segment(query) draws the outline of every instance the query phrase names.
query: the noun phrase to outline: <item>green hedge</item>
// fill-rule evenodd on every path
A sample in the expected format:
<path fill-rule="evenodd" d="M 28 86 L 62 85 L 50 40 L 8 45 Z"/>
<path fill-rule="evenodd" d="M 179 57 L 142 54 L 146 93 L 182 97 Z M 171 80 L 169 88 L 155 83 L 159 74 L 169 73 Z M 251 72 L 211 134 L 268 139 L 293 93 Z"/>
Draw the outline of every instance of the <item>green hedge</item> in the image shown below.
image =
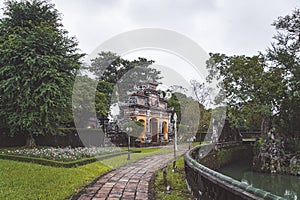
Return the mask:
<path fill-rule="evenodd" d="M 44 165 L 47 166 L 62 167 L 67 168 L 76 167 L 84 165 L 101 160 L 103 160 L 112 157 L 128 153 L 126 152 L 117 152 L 119 153 L 114 153 L 106 154 L 101 156 L 89 158 L 86 158 L 74 161 L 65 162 L 50 160 L 42 158 L 37 158 L 24 156 L 12 155 L 4 154 L 0 154 L 0 158 L 3 159 L 13 160 L 16 161 L 27 162 Z"/>

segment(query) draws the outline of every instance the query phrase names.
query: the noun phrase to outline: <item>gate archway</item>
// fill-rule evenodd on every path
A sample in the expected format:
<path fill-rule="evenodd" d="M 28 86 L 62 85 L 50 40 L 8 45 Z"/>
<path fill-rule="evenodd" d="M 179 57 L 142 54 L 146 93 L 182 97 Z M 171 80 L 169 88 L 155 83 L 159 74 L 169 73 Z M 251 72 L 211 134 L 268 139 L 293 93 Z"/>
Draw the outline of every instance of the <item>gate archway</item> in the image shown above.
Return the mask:
<path fill-rule="evenodd" d="M 158 138 L 158 120 L 155 118 L 151 118 L 150 121 L 150 130 L 152 141 L 153 142 L 157 142 Z"/>

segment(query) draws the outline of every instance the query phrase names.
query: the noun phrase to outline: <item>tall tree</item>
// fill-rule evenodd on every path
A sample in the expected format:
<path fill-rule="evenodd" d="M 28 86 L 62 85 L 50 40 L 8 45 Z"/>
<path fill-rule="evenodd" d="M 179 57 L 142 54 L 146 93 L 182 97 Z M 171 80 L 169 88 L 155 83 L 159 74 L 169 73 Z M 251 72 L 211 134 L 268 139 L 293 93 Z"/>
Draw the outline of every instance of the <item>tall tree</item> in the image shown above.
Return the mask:
<path fill-rule="evenodd" d="M 91 65 L 88 70 L 95 75 L 97 80 L 100 80 L 111 83 L 116 84 L 123 79 L 126 74 L 134 74 L 129 77 L 140 81 L 147 81 L 147 79 L 151 79 L 155 81 L 160 79 L 160 72 L 155 69 L 149 66 L 155 62 L 152 60 L 148 60 L 145 58 L 140 58 L 140 57 L 136 60 L 130 61 L 122 58 L 118 55 L 114 53 L 110 52 L 100 52 L 96 58 L 91 60 Z"/>
<path fill-rule="evenodd" d="M 86 127 L 88 124 L 89 117 L 93 117 L 94 112 L 101 120 L 101 116 L 107 116 L 109 112 L 109 96 L 105 93 L 105 89 L 103 92 L 98 90 L 95 92 L 94 88 L 97 84 L 97 81 L 86 76 L 77 76 L 75 85 L 74 83 L 73 92 L 72 102 L 73 107 L 74 119 L 77 127 Z"/>
<path fill-rule="evenodd" d="M 178 117 L 177 121 L 179 125 L 180 133 L 185 133 L 182 135 L 186 135 L 182 138 L 191 138 L 191 136 L 196 136 L 197 134 L 204 133 L 208 130 L 210 122 L 211 112 L 211 110 L 207 110 L 202 104 L 190 97 L 188 97 L 184 94 L 179 92 L 174 92 L 171 97 L 168 101 L 168 107 L 174 109 L 174 113 L 176 113 Z M 183 130 L 185 126 L 186 130 Z M 189 132 L 189 134 L 186 133 Z"/>
<path fill-rule="evenodd" d="M 127 67 L 131 70 L 125 70 L 121 72 L 125 74 L 118 80 L 116 84 L 116 88 L 118 99 L 118 101 L 122 101 L 123 102 L 128 100 L 128 94 L 137 88 L 134 88 L 142 83 L 149 82 L 158 82 L 160 78 L 161 79 L 160 75 L 160 71 L 150 67 L 153 62 L 154 64 L 154 61 L 139 57 L 137 60 L 134 60 L 129 62 L 129 66 L 133 66 L 131 67 Z"/>
<path fill-rule="evenodd" d="M 19 1 L 21 2 L 10 0 L 5 2 L 4 15 L 0 22 L 0 118 L 5 118 L 5 126 L 9 127 L 12 134 L 23 133 L 28 136 L 28 143 L 33 143 L 33 135 L 49 133 L 56 134 L 58 128 L 70 117 L 65 117 L 71 114 L 71 95 L 74 78 L 81 64 L 79 60 L 84 55 L 77 53 L 77 41 L 72 37 L 67 36 L 68 32 L 62 26 L 59 12 L 55 9 L 54 5 L 45 0 Z"/>
<path fill-rule="evenodd" d="M 91 60 L 91 66 L 89 67 L 89 71 L 93 73 L 96 77 L 97 80 L 101 80 L 107 82 L 114 83 L 114 84 L 128 71 L 134 67 L 131 65 L 129 65 L 129 61 L 121 58 L 120 56 L 114 53 L 110 52 L 100 52 L 96 58 Z"/>
<path fill-rule="evenodd" d="M 115 103 L 120 102 L 124 102 L 128 100 L 128 94 L 136 89 L 135 86 L 143 82 L 150 81 L 157 81 L 161 79 L 160 72 L 155 69 L 150 67 L 154 62 L 145 58 L 139 58 L 136 60 L 130 61 L 122 58 L 118 55 L 114 53 L 110 52 L 100 52 L 96 58 L 91 60 L 91 65 L 88 70 L 93 73 L 98 81 L 97 91 L 101 92 L 105 92 L 108 96 L 108 102 L 109 106 Z"/>
<path fill-rule="evenodd" d="M 290 14 L 283 17 L 279 17 L 272 25 L 276 28 L 277 33 L 274 37 L 275 40 L 267 51 L 267 56 L 268 60 L 272 63 L 272 70 L 276 70 L 284 77 L 283 82 L 287 87 L 282 91 L 281 95 L 282 99 L 281 104 L 281 108 L 279 113 L 277 122 L 281 129 L 281 130 L 290 134 L 294 134 L 295 136 L 300 137 L 300 123 L 299 125 L 300 117 L 299 113 L 300 111 L 300 44 L 300 10 L 296 9 Z"/>
<path fill-rule="evenodd" d="M 246 124 L 246 119 L 250 119 L 252 115 L 257 115 L 261 116 L 261 130 L 262 134 L 266 134 L 270 124 L 271 117 L 278 111 L 280 104 L 280 100 L 279 96 L 284 88 L 285 86 L 282 82 L 281 74 L 276 70 L 267 70 L 269 69 L 263 56 L 261 55 L 251 57 L 243 56 L 227 56 L 223 54 L 210 54 L 210 58 L 207 63 L 210 74 L 207 78 L 209 81 L 213 77 L 215 77 L 222 80 L 221 84 L 224 89 L 228 105 L 229 115 L 232 124 L 236 127 L 241 128 L 245 128 Z"/>
<path fill-rule="evenodd" d="M 212 101 L 210 94 L 211 94 L 212 90 L 212 88 L 208 87 L 203 81 L 202 83 L 196 80 L 192 80 L 190 81 L 191 85 L 192 91 L 198 102 L 203 105 L 209 105 Z"/>

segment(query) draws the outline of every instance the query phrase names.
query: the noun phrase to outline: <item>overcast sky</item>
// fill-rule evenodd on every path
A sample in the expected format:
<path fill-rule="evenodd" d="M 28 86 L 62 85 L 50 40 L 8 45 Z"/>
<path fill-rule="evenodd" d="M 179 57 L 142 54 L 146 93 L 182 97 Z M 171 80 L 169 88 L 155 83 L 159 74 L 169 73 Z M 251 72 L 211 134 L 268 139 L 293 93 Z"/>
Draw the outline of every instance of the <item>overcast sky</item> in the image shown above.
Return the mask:
<path fill-rule="evenodd" d="M 185 35 L 199 44 L 207 52 L 219 52 L 229 54 L 239 54 L 252 55 L 264 50 L 270 43 L 274 30 L 271 24 L 277 17 L 286 15 L 296 8 L 300 8 L 300 0 L 180 0 L 89 0 L 52 0 L 56 7 L 63 15 L 63 24 L 70 34 L 76 36 L 83 52 L 90 53 L 100 44 L 111 37 L 126 31 L 147 27 L 169 29 Z"/>
<path fill-rule="evenodd" d="M 264 51 L 270 44 L 275 31 L 271 24 L 277 17 L 286 15 L 290 13 L 295 9 L 300 7 L 300 0 L 71 0 L 70 0 L 52 0 L 59 12 L 62 13 L 62 21 L 65 29 L 69 31 L 70 36 L 75 36 L 79 42 L 79 48 L 85 53 L 89 54 L 95 50 L 98 46 L 112 37 L 119 34 L 136 29 L 145 28 L 156 28 L 172 30 L 188 37 L 202 47 L 207 53 L 212 52 L 224 53 L 228 55 L 238 54 L 249 55 L 257 54 L 258 51 Z M 162 70 L 166 66 L 172 68 L 188 82 L 195 77 L 191 77 L 196 74 L 187 70 L 188 64 L 177 58 L 171 57 L 165 53 L 152 51 L 141 51 L 131 55 L 127 55 L 128 60 L 141 56 L 155 60 Z M 1 6 L 3 8 L 3 0 L 0 0 Z M 173 78 L 168 81 L 175 81 Z"/>
<path fill-rule="evenodd" d="M 171 30 L 183 34 L 200 45 L 207 53 L 212 52 L 218 52 L 230 55 L 236 54 L 251 55 L 257 54 L 258 51 L 264 51 L 270 44 L 275 31 L 271 24 L 277 17 L 286 15 L 290 13 L 295 9 L 300 7 L 300 0 L 113 0 L 52 0 L 58 10 L 62 13 L 63 24 L 70 34 L 76 36 L 82 51 L 89 54 L 96 49 L 98 45 L 118 34 L 140 28 L 158 28 Z M 171 67 L 184 78 L 188 83 L 190 79 L 197 79 L 194 73 L 187 72 L 184 62 L 180 62 L 178 58 L 167 56 L 163 53 L 147 52 L 146 53 L 141 51 L 131 56 L 133 58 L 140 56 L 155 60 L 158 65 Z M 168 84 L 174 84 L 174 79 L 172 78 L 168 80 L 173 82 Z M 184 85 L 181 80 L 180 84 Z M 177 82 L 180 82 L 178 77 Z"/>
<path fill-rule="evenodd" d="M 228 54 L 241 54 L 252 55 L 264 50 L 270 43 L 274 30 L 271 24 L 277 17 L 286 15 L 296 8 L 300 8 L 300 0 L 51 0 L 62 15 L 63 23 L 72 36 L 76 36 L 79 42 L 80 49 L 86 53 L 91 53 L 97 46 L 111 37 L 126 31 L 146 27 L 167 29 L 175 31 L 185 35 L 199 44 L 206 52 L 220 52 Z M 3 7 L 3 0 L 0 0 L 0 6 Z"/>

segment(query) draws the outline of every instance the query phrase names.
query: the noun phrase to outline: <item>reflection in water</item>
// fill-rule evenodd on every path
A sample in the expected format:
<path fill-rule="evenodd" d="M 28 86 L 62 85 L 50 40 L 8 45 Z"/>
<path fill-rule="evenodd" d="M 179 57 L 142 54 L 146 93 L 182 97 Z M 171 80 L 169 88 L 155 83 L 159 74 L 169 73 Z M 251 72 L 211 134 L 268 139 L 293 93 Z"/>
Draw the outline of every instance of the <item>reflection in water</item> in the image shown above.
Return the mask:
<path fill-rule="evenodd" d="M 296 200 L 300 198 L 300 177 L 285 175 L 279 175 L 260 173 L 255 172 L 251 171 L 251 161 L 241 161 L 227 166 L 219 170 L 222 173 L 228 176 L 235 178 L 235 179 L 248 184 L 254 187 L 259 188 L 290 200 Z"/>

